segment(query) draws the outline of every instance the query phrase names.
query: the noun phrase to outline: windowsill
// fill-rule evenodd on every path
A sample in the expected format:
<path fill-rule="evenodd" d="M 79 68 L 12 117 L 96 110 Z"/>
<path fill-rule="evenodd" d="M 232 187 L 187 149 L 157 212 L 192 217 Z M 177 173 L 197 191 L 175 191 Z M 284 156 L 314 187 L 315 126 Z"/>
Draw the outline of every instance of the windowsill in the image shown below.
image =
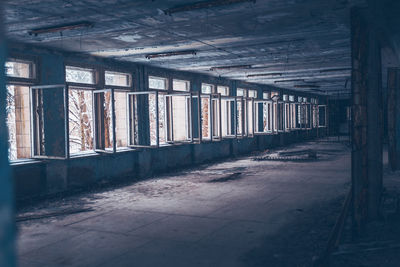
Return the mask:
<path fill-rule="evenodd" d="M 87 151 L 75 153 L 70 154 L 70 158 L 72 159 L 73 158 L 78 158 L 92 156 L 98 156 L 99 154 L 92 150 L 93 151 Z"/>
<path fill-rule="evenodd" d="M 31 164 L 37 164 L 42 163 L 42 160 L 38 159 L 31 158 L 27 159 L 21 159 L 9 161 L 10 166 L 26 165 Z"/>

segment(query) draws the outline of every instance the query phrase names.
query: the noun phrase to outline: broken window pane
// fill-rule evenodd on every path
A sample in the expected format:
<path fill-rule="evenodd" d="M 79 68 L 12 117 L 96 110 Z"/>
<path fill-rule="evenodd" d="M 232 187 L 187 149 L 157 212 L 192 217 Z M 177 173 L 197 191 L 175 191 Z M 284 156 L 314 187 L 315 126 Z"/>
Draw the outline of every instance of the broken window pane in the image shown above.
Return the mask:
<path fill-rule="evenodd" d="M 12 85 L 7 85 L 7 100 L 6 111 L 7 117 L 6 122 L 8 129 L 8 145 L 9 143 L 8 152 L 9 160 L 14 160 L 28 158 L 31 156 L 31 146 L 30 123 L 29 89 L 29 87 Z"/>
<path fill-rule="evenodd" d="M 126 73 L 112 72 L 106 71 L 105 74 L 105 85 L 115 86 L 128 87 L 131 85 L 131 75 Z"/>
<path fill-rule="evenodd" d="M 66 66 L 66 81 L 68 82 L 86 84 L 94 84 L 95 82 L 95 73 L 93 69 L 88 69 L 76 67 L 68 66 Z"/>
<path fill-rule="evenodd" d="M 158 77 L 149 76 L 148 81 L 149 79 L 149 88 L 152 89 L 167 90 L 167 79 Z"/>
<path fill-rule="evenodd" d="M 93 141 L 94 136 L 93 133 L 93 113 L 92 106 L 93 102 L 92 97 L 92 91 L 88 90 L 76 89 L 69 89 L 68 95 L 69 111 L 69 145 L 71 154 L 87 151 L 94 150 Z"/>

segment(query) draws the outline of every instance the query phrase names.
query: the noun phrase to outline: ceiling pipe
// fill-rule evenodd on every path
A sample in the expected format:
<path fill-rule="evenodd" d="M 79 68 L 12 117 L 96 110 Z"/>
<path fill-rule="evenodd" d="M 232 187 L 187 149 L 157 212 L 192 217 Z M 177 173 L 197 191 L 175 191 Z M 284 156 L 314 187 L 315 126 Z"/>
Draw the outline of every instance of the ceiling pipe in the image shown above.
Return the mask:
<path fill-rule="evenodd" d="M 194 50 L 187 50 L 185 51 L 174 51 L 170 52 L 154 53 L 145 55 L 145 58 L 150 59 L 162 57 L 178 56 L 183 55 L 195 55 L 198 53 Z"/>
<path fill-rule="evenodd" d="M 273 82 L 275 83 L 279 83 L 294 82 L 304 82 L 304 79 L 290 79 L 286 80 L 277 80 Z"/>
<path fill-rule="evenodd" d="M 230 5 L 240 3 L 247 2 L 251 2 L 255 3 L 257 1 L 255 0 L 210 0 L 208 1 L 204 1 L 192 3 L 193 4 L 180 5 L 173 7 L 164 10 L 165 15 L 171 15 L 175 13 L 190 11 L 202 9 L 212 8 L 214 7 Z"/>
<path fill-rule="evenodd" d="M 284 74 L 280 73 L 261 73 L 259 74 L 251 74 L 247 75 L 247 78 L 256 77 L 274 76 L 281 76 Z"/>
<path fill-rule="evenodd" d="M 30 36 L 31 35 L 37 36 L 40 34 L 59 32 L 61 32 L 67 30 L 71 30 L 81 28 L 93 28 L 94 24 L 90 22 L 86 21 L 83 21 L 79 22 L 67 24 L 64 24 L 53 26 L 39 28 L 33 29 L 28 32 Z"/>
<path fill-rule="evenodd" d="M 211 66 L 210 71 L 221 70 L 239 69 L 248 69 L 252 68 L 252 65 L 233 65 L 229 66 L 220 66 L 212 67 Z"/>

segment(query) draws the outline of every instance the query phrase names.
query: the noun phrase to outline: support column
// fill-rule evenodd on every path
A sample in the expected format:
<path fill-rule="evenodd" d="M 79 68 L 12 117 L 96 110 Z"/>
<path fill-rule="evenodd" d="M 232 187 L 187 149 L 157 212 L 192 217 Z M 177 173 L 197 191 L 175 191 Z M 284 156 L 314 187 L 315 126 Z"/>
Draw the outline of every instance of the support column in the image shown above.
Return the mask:
<path fill-rule="evenodd" d="M 381 56 L 378 39 L 373 28 L 373 23 L 372 16 L 368 14 L 367 9 L 352 8 L 351 13 L 352 68 L 352 182 L 353 206 L 353 225 L 356 234 L 362 232 L 367 221 L 377 219 L 379 211 L 380 200 L 382 189 L 382 120 Z"/>
<path fill-rule="evenodd" d="M 14 210 L 14 195 L 12 184 L 12 180 L 8 160 L 8 136 L 6 124 L 6 108 L 5 110 L 6 96 L 5 79 L 4 75 L 5 71 L 4 69 L 6 52 L 6 44 L 3 23 L 3 0 L 0 4 L 0 103 L 1 101 L 0 110 L 0 266 L 11 267 L 16 266 L 15 255 L 15 239 Z"/>
<path fill-rule="evenodd" d="M 387 106 L 388 128 L 388 147 L 389 165 L 393 171 L 400 169 L 400 139 L 400 120 L 400 68 L 388 68 L 388 82 L 387 86 L 388 90 L 387 99 Z"/>

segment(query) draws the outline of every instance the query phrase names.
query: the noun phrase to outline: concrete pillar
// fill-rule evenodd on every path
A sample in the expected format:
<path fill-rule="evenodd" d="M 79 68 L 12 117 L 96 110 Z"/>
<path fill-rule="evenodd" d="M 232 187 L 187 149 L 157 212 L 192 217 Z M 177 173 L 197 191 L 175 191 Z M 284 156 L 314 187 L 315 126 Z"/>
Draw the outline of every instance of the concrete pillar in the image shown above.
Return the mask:
<path fill-rule="evenodd" d="M 388 139 L 388 147 L 389 165 L 393 171 L 400 169 L 400 68 L 388 68 L 387 99 Z"/>
<path fill-rule="evenodd" d="M 0 266 L 8 267 L 16 265 L 15 256 L 15 243 L 14 206 L 14 195 L 12 184 L 12 180 L 8 160 L 8 135 L 6 125 L 6 111 L 4 107 L 6 102 L 6 96 L 5 79 L 4 75 L 5 71 L 4 69 L 6 50 L 6 42 L 4 32 L 2 6 L 3 8 L 3 0 L 0 3 L 0 99 L 1 103 L 0 107 Z"/>
<path fill-rule="evenodd" d="M 353 204 L 353 225 L 356 234 L 362 232 L 367 221 L 377 219 L 378 215 L 382 186 L 382 120 L 382 105 L 381 64 L 380 49 L 377 37 L 373 28 L 373 20 L 366 9 L 352 8 L 351 13 L 352 68 L 352 182 Z"/>

